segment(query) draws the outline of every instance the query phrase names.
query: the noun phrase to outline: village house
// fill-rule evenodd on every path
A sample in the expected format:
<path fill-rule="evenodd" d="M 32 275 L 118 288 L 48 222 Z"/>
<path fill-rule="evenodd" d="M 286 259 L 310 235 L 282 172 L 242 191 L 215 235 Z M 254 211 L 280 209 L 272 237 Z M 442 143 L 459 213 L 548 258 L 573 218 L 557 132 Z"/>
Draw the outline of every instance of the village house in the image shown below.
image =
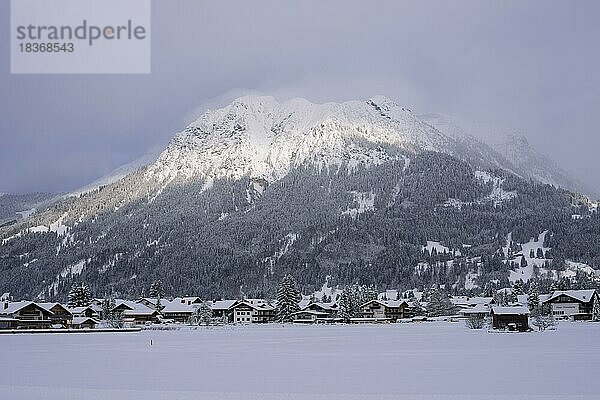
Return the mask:
<path fill-rule="evenodd" d="M 231 309 L 233 313 L 233 323 L 263 323 L 275 321 L 275 308 L 262 300 L 258 299 L 248 299 L 234 305 Z"/>
<path fill-rule="evenodd" d="M 95 319 L 87 317 L 74 317 L 72 321 L 72 328 L 77 329 L 95 329 L 98 323 Z"/>
<path fill-rule="evenodd" d="M 452 296 L 450 299 L 451 303 L 460 311 L 466 309 L 470 309 L 474 307 L 481 306 L 488 306 L 493 303 L 493 297 L 468 296 Z"/>
<path fill-rule="evenodd" d="M 50 328 L 52 325 L 52 312 L 31 301 L 8 302 L 4 301 L 0 307 L 0 316 L 17 320 L 17 327 L 25 329 L 39 329 Z"/>
<path fill-rule="evenodd" d="M 363 319 L 371 319 L 379 321 L 386 321 L 395 322 L 399 319 L 406 318 L 409 316 L 409 304 L 404 300 L 372 300 L 360 306 Z"/>
<path fill-rule="evenodd" d="M 317 323 L 334 322 L 334 318 L 333 318 L 326 312 L 319 311 L 307 309 L 300 311 L 291 314 L 293 318 L 292 322 L 297 323 L 301 323 L 308 324 Z"/>
<path fill-rule="evenodd" d="M 490 309 L 488 305 L 482 304 L 478 304 L 468 308 L 463 308 L 459 310 L 459 314 L 464 316 L 468 318 L 473 318 L 484 319 L 490 315 Z"/>
<path fill-rule="evenodd" d="M 82 317 L 95 318 L 99 318 L 99 315 L 97 311 L 91 306 L 83 306 L 79 307 L 72 307 L 68 308 L 68 310 L 72 315 L 74 317 Z"/>
<path fill-rule="evenodd" d="M 190 305 L 195 305 L 193 304 L 199 305 L 203 303 L 203 302 L 199 297 L 195 296 L 190 296 L 186 297 L 179 297 L 174 299 L 173 301 L 178 301 L 183 304 Z"/>
<path fill-rule="evenodd" d="M 158 322 L 160 315 L 158 311 L 136 302 L 124 300 L 118 300 L 115 307 L 112 310 L 112 312 L 121 314 L 124 323 L 131 325 L 145 324 L 152 322 Z"/>
<path fill-rule="evenodd" d="M 523 332 L 529 330 L 529 323 L 528 319 L 529 311 L 525 306 L 492 306 L 490 313 L 492 317 L 492 326 L 494 329 L 519 331 Z"/>
<path fill-rule="evenodd" d="M 551 296 L 542 303 L 551 305 L 552 313 L 556 319 L 584 320 L 590 320 L 592 316 L 593 303 L 598 294 L 593 288 L 588 290 L 579 290 L 557 291 L 553 292 Z"/>
<path fill-rule="evenodd" d="M 156 310 L 160 308 L 162 310 L 170 301 L 167 299 L 163 298 L 157 299 L 159 298 L 141 298 L 136 301 L 136 302 L 142 304 L 147 307 Z M 160 307 L 159 307 L 159 303 L 160 303 Z"/>
<path fill-rule="evenodd" d="M 216 318 L 223 319 L 225 316 L 229 322 L 233 322 L 233 307 L 239 303 L 239 300 L 216 300 L 208 303 L 209 307 L 213 310 L 213 317 Z"/>
<path fill-rule="evenodd" d="M 314 311 L 324 313 L 330 318 L 336 317 L 339 306 L 336 302 L 310 302 L 303 307 L 301 307 L 301 311 Z"/>
<path fill-rule="evenodd" d="M 64 327 L 68 327 L 71 323 L 73 319 L 73 315 L 71 311 L 65 306 L 59 303 L 36 303 L 53 314 L 51 315 L 52 325 L 59 325 Z"/>
<path fill-rule="evenodd" d="M 177 298 L 172 301 L 166 304 L 161 312 L 162 316 L 166 319 L 184 323 L 187 322 L 194 312 L 194 308 L 200 305 L 195 303 L 188 304 L 184 301 L 179 301 L 181 300 Z"/>

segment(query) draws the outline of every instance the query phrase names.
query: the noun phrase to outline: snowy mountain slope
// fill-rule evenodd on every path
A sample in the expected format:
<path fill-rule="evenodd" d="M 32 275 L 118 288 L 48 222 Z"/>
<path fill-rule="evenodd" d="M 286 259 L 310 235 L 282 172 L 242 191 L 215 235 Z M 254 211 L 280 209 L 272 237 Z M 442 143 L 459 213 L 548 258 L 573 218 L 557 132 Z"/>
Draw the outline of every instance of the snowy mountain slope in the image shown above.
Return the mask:
<path fill-rule="evenodd" d="M 228 177 L 237 178 L 246 175 L 263 178 L 269 181 L 280 179 L 292 167 L 309 164 L 325 167 L 335 167 L 345 162 L 352 164 L 377 164 L 398 156 L 399 152 L 415 153 L 421 151 L 452 152 L 454 142 L 417 118 L 413 114 L 385 98 L 377 97 L 365 102 L 357 101 L 342 103 L 313 104 L 303 99 L 295 99 L 281 103 L 270 97 L 247 96 L 238 99 L 224 108 L 208 112 L 176 136 L 154 164 L 147 170 L 147 176 L 154 177 L 161 181 L 199 177 L 203 179 Z"/>
<path fill-rule="evenodd" d="M 493 262 L 499 239 L 511 231 L 523 243 L 547 229 L 556 243 L 551 246 L 558 256 L 598 268 L 597 250 L 598 214 L 584 197 L 518 177 L 526 175 L 489 145 L 444 133 L 388 99 L 376 97 L 366 101 L 314 104 L 300 98 L 280 103 L 272 97 L 247 96 L 206 114 L 176 135 L 156 160 L 145 166 L 135 163 L 134 171 L 108 184 L 95 185 L 76 196 L 70 196 L 26 219 L 0 230 L 0 290 L 55 297 L 65 293 L 73 280 L 84 280 L 100 291 L 110 287 L 136 297 L 157 276 L 181 294 L 199 290 L 207 296 L 238 296 L 242 281 L 244 292 L 263 297 L 286 271 L 294 273 L 302 285 L 313 285 L 331 275 L 336 282 L 362 281 L 416 287 L 433 282 L 454 285 L 455 289 L 481 287 L 489 279 L 508 282 L 508 266 Z M 431 241 L 461 252 L 424 256 L 422 247 Z M 67 265 L 77 265 L 82 260 L 88 260 L 77 275 L 61 273 Z M 429 265 L 416 274 L 413 265 Z M 572 243 L 573 229 L 582 234 Z"/>
<path fill-rule="evenodd" d="M 48 193 L 13 194 L 2 193 L 0 196 L 0 225 L 16 220 L 26 219 L 35 213 L 37 209 L 45 206 L 55 195 Z"/>
<path fill-rule="evenodd" d="M 98 189 L 99 187 L 108 185 L 116 182 L 145 166 L 149 165 L 155 161 L 163 150 L 161 147 L 154 147 L 140 157 L 130 162 L 120 166 L 89 184 L 70 193 L 66 196 L 77 196 Z"/>
<path fill-rule="evenodd" d="M 595 196 L 594 192 L 560 168 L 554 161 L 536 151 L 522 134 L 512 130 L 495 126 L 490 124 L 471 122 L 447 115 L 431 113 L 417 116 L 446 135 L 469 146 L 475 151 L 487 154 L 499 167 L 513 172 L 526 178 Z"/>

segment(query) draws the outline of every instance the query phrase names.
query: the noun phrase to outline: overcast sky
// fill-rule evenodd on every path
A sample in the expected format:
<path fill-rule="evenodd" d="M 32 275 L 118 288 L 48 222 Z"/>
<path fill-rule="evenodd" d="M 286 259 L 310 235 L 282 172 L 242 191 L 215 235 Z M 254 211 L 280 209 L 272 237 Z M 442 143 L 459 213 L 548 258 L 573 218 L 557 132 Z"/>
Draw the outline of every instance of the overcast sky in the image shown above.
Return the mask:
<path fill-rule="evenodd" d="M 0 192 L 67 191 L 87 184 L 118 166 L 139 157 L 153 147 L 164 144 L 205 106 L 220 104 L 245 91 L 257 91 L 285 98 L 300 96 L 316 102 L 362 99 L 381 93 L 418 112 L 440 112 L 471 120 L 493 123 L 522 130 L 532 144 L 578 178 L 600 192 L 600 137 L 597 126 L 600 103 L 600 53 L 598 49 L 600 2 L 456 1 L 423 2 L 375 1 L 225 1 L 172 0 L 152 2 L 152 73 L 148 75 L 11 75 L 9 58 L 9 1 L 0 2 L 0 120 Z"/>

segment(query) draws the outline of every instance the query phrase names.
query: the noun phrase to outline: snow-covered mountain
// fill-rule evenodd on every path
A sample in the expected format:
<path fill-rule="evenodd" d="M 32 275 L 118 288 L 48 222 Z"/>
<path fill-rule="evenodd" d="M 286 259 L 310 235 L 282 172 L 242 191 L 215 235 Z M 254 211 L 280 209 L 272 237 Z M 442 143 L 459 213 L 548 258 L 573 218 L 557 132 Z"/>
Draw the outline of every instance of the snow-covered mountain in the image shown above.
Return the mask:
<path fill-rule="evenodd" d="M 176 136 L 154 164 L 147 170 L 147 176 L 156 178 L 161 181 L 183 178 L 199 177 L 204 179 L 237 178 L 246 175 L 271 181 L 279 179 L 285 175 L 290 168 L 305 164 L 311 164 L 326 167 L 338 166 L 345 162 L 356 164 L 378 164 L 393 157 L 397 157 L 399 152 L 415 153 L 422 151 L 450 152 L 454 144 L 450 139 L 419 119 L 409 111 L 384 97 L 376 97 L 367 101 L 353 101 L 342 103 L 315 104 L 303 99 L 295 99 L 280 103 L 272 97 L 262 96 L 247 96 L 238 99 L 224 108 L 208 112 Z"/>
<path fill-rule="evenodd" d="M 437 114 L 416 115 L 389 99 L 379 96 L 363 101 L 317 104 L 298 98 L 282 102 L 268 96 L 245 96 L 220 109 L 209 111 L 175 136 L 166 149 L 146 173 L 146 177 L 156 179 L 164 184 L 175 179 L 182 180 L 193 178 L 204 179 L 208 185 L 212 180 L 225 177 L 236 178 L 246 175 L 270 182 L 281 178 L 291 169 L 305 163 L 327 168 L 338 166 L 345 162 L 354 165 L 376 165 L 387 160 L 425 151 L 443 152 L 465 160 L 477 167 L 504 169 L 525 178 L 585 193 L 586 188 L 570 176 L 555 163 L 532 148 L 523 135 L 487 124 L 469 123 L 456 118 Z"/>
<path fill-rule="evenodd" d="M 489 154 L 498 164 L 501 168 L 509 170 L 525 178 L 530 179 L 590 195 L 596 195 L 593 191 L 567 173 L 552 160 L 535 150 L 529 143 L 525 136 L 517 131 L 488 124 L 466 121 L 459 118 L 441 114 L 430 113 L 417 116 L 422 120 L 434 127 L 444 134 L 478 151 L 482 151 L 485 146 L 489 146 L 496 154 Z M 508 163 L 498 160 L 499 155 Z"/>
<path fill-rule="evenodd" d="M 159 147 L 154 147 L 138 158 L 132 161 L 118 167 L 111 171 L 107 174 L 86 185 L 67 194 L 67 196 L 76 196 L 96 190 L 101 187 L 114 183 L 144 167 L 154 162 L 158 157 L 162 153 L 163 149 Z"/>
<path fill-rule="evenodd" d="M 96 291 L 112 290 L 135 297 L 154 279 L 161 278 L 173 294 L 196 293 L 207 296 L 268 295 L 284 273 L 292 273 L 303 286 L 320 285 L 328 276 L 342 284 L 356 281 L 411 288 L 438 283 L 460 290 L 477 290 L 490 280 L 508 283 L 511 277 L 565 269 L 564 264 L 550 265 L 553 258 L 588 265 L 592 272 L 600 267 L 600 220 L 596 204 L 581 196 L 540 182 L 562 182 L 554 164 L 546 163 L 523 141 L 504 146 L 490 139 L 478 139 L 474 132 L 442 117 L 418 116 L 383 96 L 364 101 L 318 104 L 299 99 L 280 102 L 269 96 L 247 96 L 205 114 L 176 135 L 154 161 L 154 155 L 121 169 L 75 194 L 0 228 L 0 290 L 27 296 L 53 297 L 63 295 L 73 281 L 84 280 Z M 515 256 L 528 243 L 552 251 L 520 268 Z M 507 235 L 511 235 L 511 254 L 499 258 Z M 439 243 L 440 254 L 427 249 L 430 243 Z"/>

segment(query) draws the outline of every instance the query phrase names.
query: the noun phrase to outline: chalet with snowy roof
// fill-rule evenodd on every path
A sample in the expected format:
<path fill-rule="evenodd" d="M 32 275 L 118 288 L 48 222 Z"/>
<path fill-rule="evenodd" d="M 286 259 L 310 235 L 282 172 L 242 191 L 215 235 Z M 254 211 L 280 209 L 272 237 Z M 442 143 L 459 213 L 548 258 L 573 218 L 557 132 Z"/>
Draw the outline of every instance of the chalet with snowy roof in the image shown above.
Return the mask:
<path fill-rule="evenodd" d="M 334 318 L 331 317 L 328 313 L 314 310 L 304 309 L 306 310 L 299 311 L 291 314 L 293 323 L 297 323 L 310 324 L 317 323 L 334 322 Z"/>
<path fill-rule="evenodd" d="M 179 322 L 187 322 L 194 312 L 195 308 L 199 306 L 199 304 L 193 303 L 187 304 L 187 302 L 183 300 L 182 302 L 180 298 L 176 298 L 172 301 L 167 303 L 162 310 L 161 313 L 165 319 L 167 319 Z"/>
<path fill-rule="evenodd" d="M 523 332 L 529 330 L 529 320 L 528 322 L 529 311 L 527 307 L 521 306 L 492 306 L 490 313 L 492 317 L 492 326 L 494 329 L 519 331 Z"/>
<path fill-rule="evenodd" d="M 90 302 L 90 306 L 102 307 L 103 305 L 104 299 L 98 298 L 92 298 Z"/>
<path fill-rule="evenodd" d="M 493 303 L 493 297 L 488 297 L 472 296 L 474 297 L 466 296 L 452 296 L 450 299 L 451 303 L 459 309 L 459 310 L 472 308 L 480 305 L 487 306 Z"/>
<path fill-rule="evenodd" d="M 8 302 L 4 301 L 0 307 L 0 317 L 4 317 L 17 320 L 18 328 L 31 329 L 39 329 L 50 328 L 52 325 L 52 312 L 31 301 Z"/>
<path fill-rule="evenodd" d="M 548 304 L 551 306 L 553 315 L 557 318 L 561 318 L 575 320 L 589 320 L 592 318 L 593 300 L 599 296 L 595 289 L 590 289 L 588 290 L 577 290 L 557 291 L 553 292 L 551 296 L 544 301 L 544 304 Z"/>
<path fill-rule="evenodd" d="M 301 310 L 314 311 L 324 313 L 329 317 L 334 317 L 339 309 L 337 302 L 310 302 L 304 306 Z"/>
<path fill-rule="evenodd" d="M 86 317 L 74 317 L 72 321 L 72 328 L 77 329 L 95 329 L 97 324 L 98 324 L 98 321 L 92 318 Z"/>
<path fill-rule="evenodd" d="M 79 317 L 98 318 L 99 316 L 98 312 L 91 306 L 83 306 L 79 307 L 69 307 L 68 310 L 73 316 L 74 317 Z"/>
<path fill-rule="evenodd" d="M 116 302 L 116 306 L 111 310 L 116 313 L 121 313 L 123 320 L 126 324 L 133 325 L 143 324 L 151 322 L 157 322 L 160 316 L 159 312 L 140 303 L 135 302 L 133 301 L 121 300 Z"/>
<path fill-rule="evenodd" d="M 388 320 L 391 322 L 395 322 L 399 319 L 406 318 L 410 315 L 408 314 L 409 304 L 405 300 L 372 300 L 360 306 L 362 314 L 362 318 L 367 319 L 384 320 Z"/>
<path fill-rule="evenodd" d="M 232 307 L 233 317 L 233 323 L 265 323 L 275 321 L 275 308 L 269 304 L 263 301 L 257 301 L 257 299 L 252 299 L 250 300 L 245 300 L 236 304 Z"/>
<path fill-rule="evenodd" d="M 203 303 L 203 302 L 199 297 L 195 296 L 188 296 L 186 297 L 182 297 L 176 298 L 172 301 L 178 301 L 182 303 L 183 304 L 190 305 L 194 305 L 194 304 L 198 305 Z"/>
<path fill-rule="evenodd" d="M 73 315 L 71 311 L 65 306 L 59 303 L 36 303 L 52 313 L 51 318 L 53 325 L 61 325 L 65 327 L 71 324 L 71 322 L 73 319 Z"/>
<path fill-rule="evenodd" d="M 238 300 L 216 300 L 208 303 L 209 307 L 213 310 L 213 317 L 221 319 L 227 317 L 229 321 L 233 321 L 233 307 L 241 301 Z"/>
<path fill-rule="evenodd" d="M 468 318 L 475 318 L 484 319 L 490 315 L 490 309 L 488 305 L 482 304 L 477 304 L 477 305 L 459 310 L 459 314 L 464 316 Z"/>
<path fill-rule="evenodd" d="M 155 310 L 158 308 L 164 308 L 170 301 L 167 299 L 161 298 L 160 300 L 156 298 L 140 298 L 137 302 L 147 307 Z M 160 307 L 158 307 L 158 306 L 159 301 L 160 303 Z"/>

